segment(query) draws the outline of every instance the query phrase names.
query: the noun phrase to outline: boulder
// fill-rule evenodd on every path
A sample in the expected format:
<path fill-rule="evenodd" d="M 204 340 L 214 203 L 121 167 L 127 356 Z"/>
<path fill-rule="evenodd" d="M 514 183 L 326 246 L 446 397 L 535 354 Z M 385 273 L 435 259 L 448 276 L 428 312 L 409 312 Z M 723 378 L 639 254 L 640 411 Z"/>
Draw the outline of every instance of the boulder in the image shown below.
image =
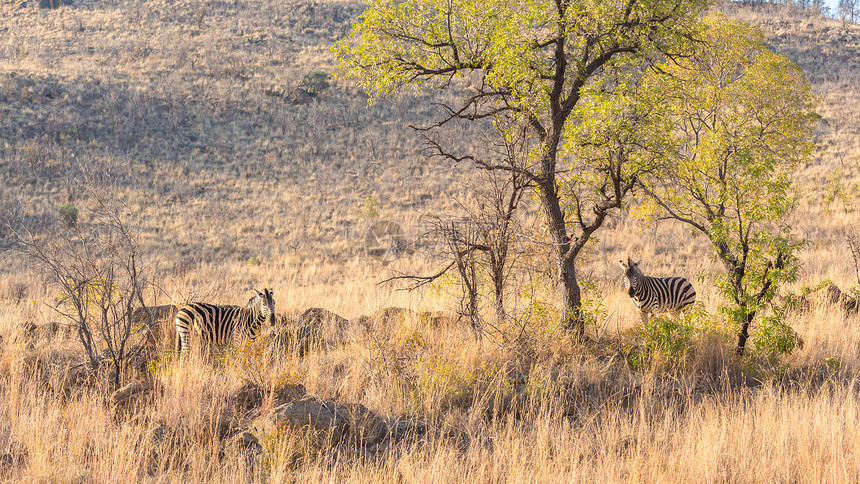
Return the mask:
<path fill-rule="evenodd" d="M 421 311 L 418 316 L 420 322 L 432 328 L 449 328 L 454 326 L 460 319 L 459 315 L 456 317 L 446 313 L 437 311 L 429 312 L 431 311 Z"/>
<path fill-rule="evenodd" d="M 348 436 L 353 443 L 365 445 L 369 445 L 377 443 L 383 440 L 388 434 L 388 428 L 385 421 L 361 404 L 354 403 L 352 404 L 345 404 L 338 407 L 338 412 L 348 421 Z"/>
<path fill-rule="evenodd" d="M 56 9 L 62 6 L 67 5 L 71 5 L 73 1 L 69 0 L 39 0 L 39 8 L 44 9 Z"/>
<path fill-rule="evenodd" d="M 61 323 L 56 321 L 52 321 L 42 325 L 38 329 L 39 335 L 47 339 L 51 339 L 55 337 L 60 334 L 69 334 L 70 326 Z"/>
<path fill-rule="evenodd" d="M 303 312 L 299 319 L 299 326 L 298 337 L 300 354 L 302 354 L 310 348 L 321 345 L 339 344 L 343 342 L 346 332 L 350 326 L 350 322 L 337 314 L 323 308 L 313 307 Z"/>
<path fill-rule="evenodd" d="M 857 313 L 860 305 L 860 302 L 855 298 L 845 293 L 836 286 L 834 285 L 830 285 L 825 288 L 825 296 L 828 302 L 834 305 L 838 305 L 848 313 Z"/>
<path fill-rule="evenodd" d="M 238 389 L 232 393 L 233 396 L 236 400 L 239 412 L 244 413 L 261 406 L 265 395 L 265 389 L 258 385 L 252 382 L 246 382 Z"/>
<path fill-rule="evenodd" d="M 307 436 L 314 445 L 319 448 L 334 446 L 343 439 L 346 434 L 348 426 L 348 420 L 337 411 L 337 406 L 334 402 L 311 399 L 306 399 L 287 403 L 277 407 L 270 413 L 257 419 L 252 423 L 250 432 L 259 442 L 266 437 L 280 439 L 288 433 L 296 432 Z"/>
<path fill-rule="evenodd" d="M 440 311 L 414 311 L 406 308 L 394 307 L 386 307 L 378 310 L 371 315 L 358 318 L 357 323 L 369 329 L 374 327 L 389 328 L 403 324 L 408 320 L 413 320 L 422 324 L 435 328 L 452 326 L 460 319 Z"/>
<path fill-rule="evenodd" d="M 231 438 L 232 442 L 240 449 L 246 453 L 246 461 L 248 464 L 252 464 L 254 456 L 262 452 L 262 447 L 256 437 L 248 431 L 244 431 Z"/>
<path fill-rule="evenodd" d="M 253 382 L 246 382 L 232 394 L 236 400 L 240 413 L 246 413 L 261 406 L 268 393 L 267 389 Z M 302 384 L 284 384 L 276 387 L 272 390 L 273 405 L 276 406 L 303 398 L 307 392 Z"/>
<path fill-rule="evenodd" d="M 283 384 L 275 387 L 273 391 L 274 400 L 273 405 L 277 406 L 303 398 L 306 394 L 306 388 L 301 384 Z"/>
<path fill-rule="evenodd" d="M 281 438 L 288 432 L 296 432 L 300 435 L 307 435 L 317 448 L 330 447 L 342 442 L 348 442 L 361 445 L 372 445 L 380 442 L 388 436 L 389 430 L 384 420 L 361 404 L 338 404 L 332 401 L 323 401 L 315 399 L 303 399 L 278 406 L 267 415 L 256 419 L 251 426 L 251 432 L 258 441 L 267 436 Z"/>
<path fill-rule="evenodd" d="M 266 330 L 265 334 L 271 344 L 289 351 L 297 351 L 301 357 L 312 348 L 321 347 L 341 342 L 345 339 L 344 335 L 350 326 L 350 322 L 344 318 L 323 308 L 314 307 L 306 310 L 300 314 L 276 316 L 276 322 L 274 326 Z"/>
<path fill-rule="evenodd" d="M 777 295 L 774 299 L 774 303 L 784 309 L 792 311 L 805 312 L 810 310 L 814 307 L 827 305 L 838 306 L 850 314 L 857 313 L 860 309 L 860 300 L 845 293 L 836 285 L 831 284 L 811 292 L 806 296 L 787 296 Z"/>
<path fill-rule="evenodd" d="M 151 333 L 155 341 L 166 341 L 171 342 L 175 332 L 175 318 L 179 308 L 174 305 L 160 305 L 156 306 L 136 308 L 132 314 L 132 322 L 144 328 Z"/>
<path fill-rule="evenodd" d="M 24 446 L 16 442 L 10 442 L 8 446 L 7 452 L 0 454 L 0 477 L 16 468 L 25 467 L 28 456 L 28 451 Z"/>
<path fill-rule="evenodd" d="M 132 413 L 151 404 L 153 402 L 158 384 L 156 380 L 142 380 L 129 383 L 111 394 L 107 399 L 108 405 L 114 409 L 118 413 L 125 412 Z"/>
<path fill-rule="evenodd" d="M 38 338 L 38 327 L 31 321 L 27 321 L 18 326 L 13 338 L 13 342 L 21 345 L 26 348 L 31 350 L 33 349 Z"/>
<path fill-rule="evenodd" d="M 398 442 L 409 439 L 410 440 L 421 438 L 427 433 L 427 425 L 422 421 L 410 419 L 401 419 L 392 425 L 390 432 L 390 437 L 394 442 Z"/>

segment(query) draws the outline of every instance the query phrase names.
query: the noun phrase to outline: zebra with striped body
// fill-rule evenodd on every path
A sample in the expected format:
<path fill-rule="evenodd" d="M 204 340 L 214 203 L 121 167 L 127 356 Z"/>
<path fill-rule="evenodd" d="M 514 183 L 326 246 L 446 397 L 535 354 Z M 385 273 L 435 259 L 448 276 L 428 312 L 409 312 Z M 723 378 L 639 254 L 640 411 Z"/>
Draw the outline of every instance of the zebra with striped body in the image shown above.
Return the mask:
<path fill-rule="evenodd" d="M 628 258 L 627 263 L 619 261 L 620 266 L 625 270 L 625 278 L 624 283 L 628 293 L 635 303 L 641 314 L 643 324 L 647 324 L 649 315 L 670 312 L 676 317 L 685 308 L 695 303 L 696 293 L 691 283 L 685 277 L 671 277 L 661 278 L 644 276 L 639 268 L 639 264 Z"/>
<path fill-rule="evenodd" d="M 275 304 L 273 298 L 273 289 L 265 289 L 261 292 L 254 289 L 256 296 L 251 299 L 247 307 L 214 305 L 205 303 L 191 303 L 183 307 L 178 311 L 175 321 L 177 333 L 177 349 L 180 353 L 189 351 L 191 333 L 212 345 L 223 345 L 235 340 L 246 338 L 255 339 L 260 330 L 263 323 L 268 320 L 270 325 L 274 325 L 275 315 Z"/>

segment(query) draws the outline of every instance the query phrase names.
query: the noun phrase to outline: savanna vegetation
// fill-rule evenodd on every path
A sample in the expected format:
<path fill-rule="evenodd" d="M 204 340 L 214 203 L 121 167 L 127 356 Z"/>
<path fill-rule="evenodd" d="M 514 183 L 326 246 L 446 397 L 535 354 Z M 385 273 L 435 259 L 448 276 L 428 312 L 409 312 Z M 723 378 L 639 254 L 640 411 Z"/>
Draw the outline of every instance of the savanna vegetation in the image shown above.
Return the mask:
<path fill-rule="evenodd" d="M 706 15 L 698 2 L 643 1 L 624 11 L 604 2 L 519 2 L 400 2 L 218 2 L 80 0 L 0 3 L 0 478 L 9 481 L 68 482 L 407 481 L 854 481 L 858 479 L 860 234 L 856 231 L 860 193 L 860 26 L 782 5 L 718 4 Z M 174 308 L 192 300 L 241 305 L 262 287 L 274 287 L 278 319 L 257 340 L 176 359 Z M 683 318 L 653 317 L 644 327 L 622 285 L 618 259 L 640 260 L 646 275 L 684 275 L 696 286 L 698 302 Z"/>

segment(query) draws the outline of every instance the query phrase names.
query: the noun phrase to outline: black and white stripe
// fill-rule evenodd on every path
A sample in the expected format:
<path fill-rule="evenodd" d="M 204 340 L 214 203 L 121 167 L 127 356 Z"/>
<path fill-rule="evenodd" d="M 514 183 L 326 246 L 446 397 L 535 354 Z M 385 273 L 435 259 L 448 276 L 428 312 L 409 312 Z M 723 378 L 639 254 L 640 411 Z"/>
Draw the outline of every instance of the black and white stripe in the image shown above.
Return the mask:
<path fill-rule="evenodd" d="M 696 297 L 696 292 L 691 283 L 685 277 L 672 277 L 660 278 L 644 276 L 639 268 L 639 263 L 634 263 L 629 257 L 627 263 L 619 261 L 620 266 L 625 270 L 625 279 L 624 283 L 628 293 L 640 311 L 643 324 L 647 323 L 649 314 L 658 314 L 670 312 L 676 316 L 685 308 L 695 303 Z"/>
<path fill-rule="evenodd" d="M 214 305 L 200 302 L 191 303 L 181 308 L 178 312 L 175 320 L 178 339 L 177 344 L 181 352 L 188 352 L 191 336 L 197 337 L 212 345 L 222 345 L 245 338 L 255 339 L 263 323 L 268 320 L 270 325 L 274 324 L 275 314 L 275 306 L 273 298 L 273 289 L 264 289 L 262 293 L 255 289 L 256 296 L 251 299 L 247 307 Z"/>

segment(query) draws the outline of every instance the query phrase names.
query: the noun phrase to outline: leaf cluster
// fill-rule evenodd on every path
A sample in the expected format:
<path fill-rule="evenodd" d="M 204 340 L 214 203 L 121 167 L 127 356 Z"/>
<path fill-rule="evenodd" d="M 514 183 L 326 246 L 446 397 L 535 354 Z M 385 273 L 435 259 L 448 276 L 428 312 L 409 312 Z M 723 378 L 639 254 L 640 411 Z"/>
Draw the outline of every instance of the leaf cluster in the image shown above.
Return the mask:
<path fill-rule="evenodd" d="M 650 196 L 648 213 L 685 222 L 708 237 L 726 272 L 717 284 L 732 303 L 724 310 L 734 321 L 747 322 L 770 301 L 779 285 L 794 280 L 797 274 L 796 253 L 800 246 L 784 219 L 795 202 L 791 189 L 790 171 L 810 157 L 812 149 L 810 138 L 815 118 L 810 87 L 797 65 L 765 47 L 761 32 L 745 23 L 727 19 L 722 14 L 712 13 L 703 20 L 705 41 L 695 55 L 659 65 L 644 81 L 663 90 L 668 114 L 673 119 L 674 129 L 665 135 L 673 147 L 658 175 L 642 184 Z"/>

